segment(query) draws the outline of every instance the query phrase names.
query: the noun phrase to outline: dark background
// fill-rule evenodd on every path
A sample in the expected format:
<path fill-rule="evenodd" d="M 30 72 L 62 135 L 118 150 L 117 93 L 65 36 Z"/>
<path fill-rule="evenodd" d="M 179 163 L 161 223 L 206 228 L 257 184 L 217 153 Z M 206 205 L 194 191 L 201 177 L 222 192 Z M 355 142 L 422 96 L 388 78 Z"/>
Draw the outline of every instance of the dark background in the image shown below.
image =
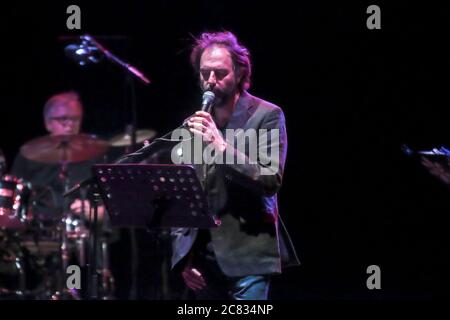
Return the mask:
<path fill-rule="evenodd" d="M 153 128 L 161 134 L 178 126 L 184 118 L 197 109 L 201 98 L 194 73 L 188 59 L 192 36 L 204 31 L 231 30 L 250 49 L 253 60 L 253 83 L 249 92 L 283 107 L 287 120 L 289 147 L 284 184 L 280 194 L 280 212 L 288 227 L 303 265 L 274 279 L 272 297 L 276 299 L 400 299 L 409 298 L 428 299 L 444 287 L 448 278 L 448 244 L 446 216 L 449 212 L 449 189 L 425 170 L 415 158 L 406 156 L 401 150 L 402 143 L 416 150 L 449 145 L 449 122 L 444 113 L 449 105 L 448 89 L 450 65 L 449 45 L 449 9 L 436 5 L 415 5 L 405 2 L 390 4 L 375 3 L 381 7 L 381 30 L 367 30 L 366 25 L 368 2 L 356 5 L 311 1 L 295 4 L 285 1 L 128 1 L 111 2 L 101 1 L 52 2 L 2 4 L 1 22 L 2 44 L 2 82 L 0 144 L 10 165 L 21 144 L 46 132 L 41 119 L 43 105 L 50 95 L 65 90 L 79 91 L 85 106 L 84 131 L 97 134 L 106 139 L 122 131 L 129 120 L 130 90 L 122 71 L 107 61 L 81 68 L 64 55 L 64 46 L 72 42 L 63 37 L 89 33 L 113 52 L 142 70 L 153 82 L 149 87 L 135 82 L 139 128 Z M 366 268 L 373 263 L 381 268 L 381 290 L 370 291 L 366 287 Z M 66 7 L 77 3 L 81 8 L 81 30 L 66 29 Z M 181 289 L 175 278 L 173 293 Z"/>

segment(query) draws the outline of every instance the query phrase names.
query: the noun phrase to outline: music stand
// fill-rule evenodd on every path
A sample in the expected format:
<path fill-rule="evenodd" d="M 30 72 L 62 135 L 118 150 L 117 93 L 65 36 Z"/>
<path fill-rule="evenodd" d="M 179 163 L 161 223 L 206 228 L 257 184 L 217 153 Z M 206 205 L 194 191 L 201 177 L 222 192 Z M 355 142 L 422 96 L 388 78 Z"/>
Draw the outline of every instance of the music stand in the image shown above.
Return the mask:
<path fill-rule="evenodd" d="M 153 228 L 176 227 L 188 227 L 205 229 L 216 227 L 220 224 L 219 220 L 209 212 L 206 198 L 201 185 L 192 166 L 184 165 L 140 164 L 96 164 L 92 169 L 102 199 L 110 216 L 111 225 L 119 227 L 142 227 Z"/>

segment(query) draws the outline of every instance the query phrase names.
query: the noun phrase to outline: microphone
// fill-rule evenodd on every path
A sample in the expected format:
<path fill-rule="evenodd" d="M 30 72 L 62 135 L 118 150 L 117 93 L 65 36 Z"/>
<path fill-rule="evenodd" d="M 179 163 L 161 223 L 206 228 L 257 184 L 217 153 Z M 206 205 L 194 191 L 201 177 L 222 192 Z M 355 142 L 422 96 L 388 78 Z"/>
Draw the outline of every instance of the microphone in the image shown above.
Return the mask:
<path fill-rule="evenodd" d="M 66 46 L 64 50 L 67 57 L 75 61 L 82 66 L 87 64 L 88 63 L 95 63 L 99 62 L 99 60 L 94 54 L 98 52 L 98 48 L 91 46 L 89 46 L 83 42 L 82 44 L 71 44 Z"/>
<path fill-rule="evenodd" d="M 203 94 L 202 100 L 202 104 L 201 111 L 204 111 L 210 113 L 211 109 L 211 107 L 215 99 L 215 94 L 212 92 L 210 87 L 209 86 Z M 184 120 L 182 125 L 178 128 L 186 128 L 187 126 L 187 121 L 190 119 L 188 118 Z"/>
<path fill-rule="evenodd" d="M 208 90 L 203 93 L 202 102 L 202 106 L 201 111 L 204 111 L 209 113 L 212 105 L 215 99 L 215 95 L 212 91 Z"/>

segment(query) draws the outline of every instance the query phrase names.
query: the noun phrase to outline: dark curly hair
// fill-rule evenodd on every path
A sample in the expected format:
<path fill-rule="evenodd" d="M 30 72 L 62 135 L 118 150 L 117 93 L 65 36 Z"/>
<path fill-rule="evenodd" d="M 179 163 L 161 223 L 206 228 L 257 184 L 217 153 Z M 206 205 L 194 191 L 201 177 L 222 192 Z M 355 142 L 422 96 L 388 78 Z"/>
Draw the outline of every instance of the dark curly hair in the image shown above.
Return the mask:
<path fill-rule="evenodd" d="M 241 93 L 249 88 L 251 83 L 251 66 L 250 53 L 248 49 L 240 44 L 234 34 L 228 31 L 221 32 L 210 33 L 206 32 L 201 34 L 195 41 L 190 58 L 193 67 L 198 73 L 200 65 L 200 60 L 203 53 L 207 48 L 217 45 L 226 48 L 230 54 L 234 65 L 235 71 L 241 79 L 238 85 L 239 90 Z"/>

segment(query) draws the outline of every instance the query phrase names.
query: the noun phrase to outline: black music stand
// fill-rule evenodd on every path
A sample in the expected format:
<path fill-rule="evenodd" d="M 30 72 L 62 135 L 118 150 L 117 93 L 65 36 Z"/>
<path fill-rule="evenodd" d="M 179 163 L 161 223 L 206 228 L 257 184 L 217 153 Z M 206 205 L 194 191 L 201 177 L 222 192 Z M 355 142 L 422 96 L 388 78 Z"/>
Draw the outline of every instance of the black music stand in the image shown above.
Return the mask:
<path fill-rule="evenodd" d="M 188 227 L 205 229 L 216 227 L 221 223 L 217 218 L 209 213 L 206 198 L 201 185 L 192 166 L 184 165 L 138 164 L 96 164 L 92 169 L 101 196 L 108 212 L 112 226 L 123 227 L 142 227 L 153 228 L 176 227 Z"/>

